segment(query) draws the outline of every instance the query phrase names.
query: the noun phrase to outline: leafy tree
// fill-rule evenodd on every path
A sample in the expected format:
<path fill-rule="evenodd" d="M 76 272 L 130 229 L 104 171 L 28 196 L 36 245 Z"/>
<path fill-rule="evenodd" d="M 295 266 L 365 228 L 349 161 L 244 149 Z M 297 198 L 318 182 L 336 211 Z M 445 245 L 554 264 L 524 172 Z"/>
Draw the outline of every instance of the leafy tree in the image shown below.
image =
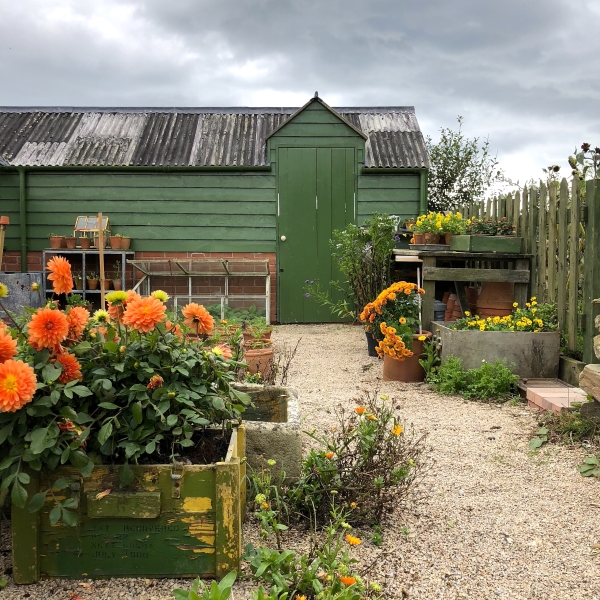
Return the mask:
<path fill-rule="evenodd" d="M 438 143 L 434 144 L 430 136 L 426 137 L 426 145 L 430 155 L 431 163 L 428 185 L 428 208 L 435 211 L 455 210 L 461 206 L 484 198 L 486 191 L 495 183 L 504 179 L 495 156 L 491 156 L 488 138 L 480 144 L 479 138 L 470 139 L 462 133 L 463 117 L 457 116 L 459 126 L 457 132 L 445 127 L 440 129 L 441 136 Z"/>

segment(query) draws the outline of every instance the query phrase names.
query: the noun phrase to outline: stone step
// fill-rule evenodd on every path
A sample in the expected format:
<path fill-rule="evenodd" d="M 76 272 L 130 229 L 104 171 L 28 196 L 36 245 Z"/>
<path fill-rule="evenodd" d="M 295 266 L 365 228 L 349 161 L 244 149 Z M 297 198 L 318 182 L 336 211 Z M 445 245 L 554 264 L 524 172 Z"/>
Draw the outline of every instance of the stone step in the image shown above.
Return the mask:
<path fill-rule="evenodd" d="M 587 401 L 587 395 L 585 391 L 579 388 L 569 387 L 549 387 L 545 388 L 541 387 L 536 387 L 527 389 L 526 396 L 529 407 L 545 410 L 557 412 L 570 408 L 575 403 L 582 403 Z"/>

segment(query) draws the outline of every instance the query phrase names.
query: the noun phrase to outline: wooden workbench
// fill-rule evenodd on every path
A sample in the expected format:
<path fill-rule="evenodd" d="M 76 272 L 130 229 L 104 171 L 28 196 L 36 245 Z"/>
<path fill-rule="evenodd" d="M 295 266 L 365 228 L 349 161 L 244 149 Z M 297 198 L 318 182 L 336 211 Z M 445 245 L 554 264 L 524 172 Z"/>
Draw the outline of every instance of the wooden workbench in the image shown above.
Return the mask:
<path fill-rule="evenodd" d="M 518 254 L 461 252 L 446 250 L 427 250 L 397 249 L 393 252 L 396 262 L 408 262 L 412 256 L 414 261 L 422 264 L 422 286 L 425 291 L 422 304 L 422 325 L 425 330 L 429 330 L 434 315 L 435 281 L 455 282 L 456 291 L 463 312 L 469 309 L 464 288 L 464 282 L 514 282 L 515 300 L 522 306 L 529 300 L 530 264 L 531 254 Z"/>

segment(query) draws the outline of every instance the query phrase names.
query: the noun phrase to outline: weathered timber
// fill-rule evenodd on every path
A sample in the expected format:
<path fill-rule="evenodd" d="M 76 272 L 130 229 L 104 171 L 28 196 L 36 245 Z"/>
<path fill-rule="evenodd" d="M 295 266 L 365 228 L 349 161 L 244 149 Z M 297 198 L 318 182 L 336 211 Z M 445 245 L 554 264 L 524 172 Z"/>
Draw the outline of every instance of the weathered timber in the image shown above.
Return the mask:
<path fill-rule="evenodd" d="M 565 330 L 567 311 L 567 288 L 568 282 L 567 259 L 568 225 L 567 221 L 568 217 L 567 206 L 569 195 L 567 179 L 563 178 L 560 185 L 560 195 L 558 201 L 558 221 L 557 225 L 558 241 L 557 299 L 558 326 L 561 331 Z"/>
<path fill-rule="evenodd" d="M 427 267 L 423 266 L 423 272 L 424 280 L 437 281 L 460 281 L 503 282 L 528 283 L 530 275 L 529 269 L 488 269 L 466 268 L 432 267 Z"/>

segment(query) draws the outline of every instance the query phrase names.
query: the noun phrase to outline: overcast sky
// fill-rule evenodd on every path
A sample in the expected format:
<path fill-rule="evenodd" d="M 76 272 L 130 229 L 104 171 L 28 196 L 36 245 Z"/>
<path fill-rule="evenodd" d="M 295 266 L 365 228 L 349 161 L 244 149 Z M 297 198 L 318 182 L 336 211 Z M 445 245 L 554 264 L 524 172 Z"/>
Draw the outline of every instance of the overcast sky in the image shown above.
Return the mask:
<path fill-rule="evenodd" d="M 373 106 L 414 105 L 423 132 L 437 140 L 440 127 L 455 127 L 457 114 L 465 117 L 464 131 L 471 136 L 488 137 L 504 169 L 515 180 L 542 176 L 541 167 L 556 163 L 569 175 L 567 155 L 584 141 L 600 147 L 600 0 L 342 0 L 61 0 L 0 0 L 0 106 L 301 106 L 316 92 L 331 106 Z"/>

